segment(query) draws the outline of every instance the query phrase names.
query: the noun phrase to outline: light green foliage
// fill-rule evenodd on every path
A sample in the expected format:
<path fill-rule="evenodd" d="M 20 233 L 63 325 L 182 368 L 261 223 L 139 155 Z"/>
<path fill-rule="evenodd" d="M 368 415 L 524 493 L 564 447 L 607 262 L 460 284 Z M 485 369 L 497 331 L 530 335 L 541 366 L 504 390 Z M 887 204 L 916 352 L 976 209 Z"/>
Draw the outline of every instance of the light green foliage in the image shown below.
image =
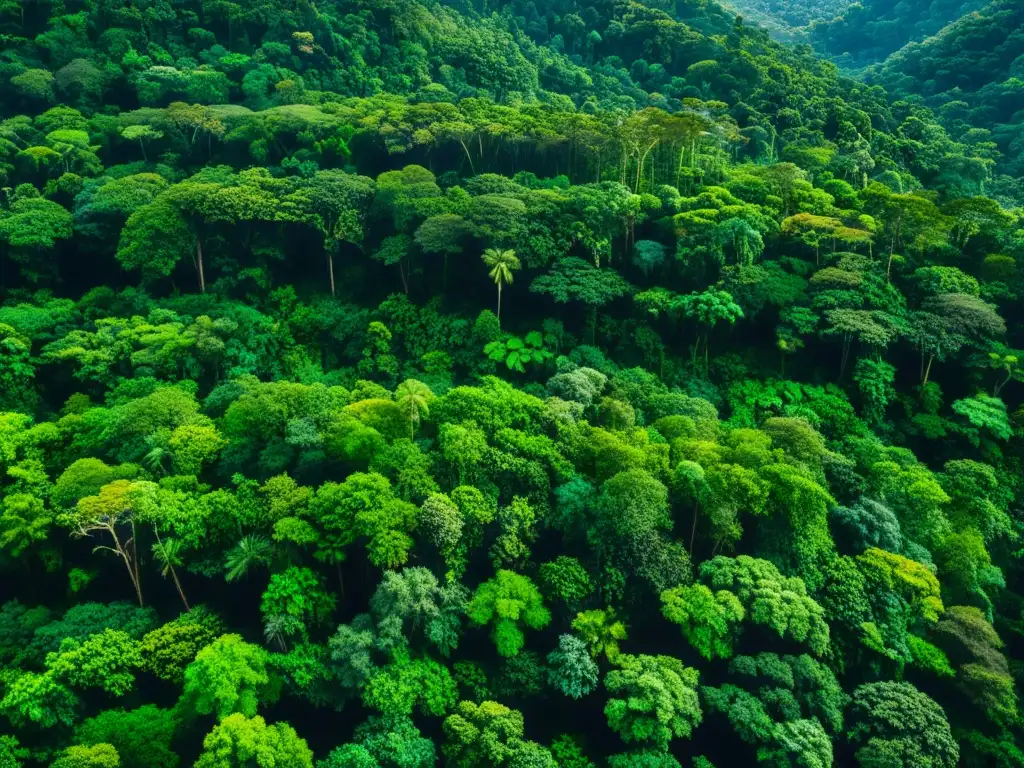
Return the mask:
<path fill-rule="evenodd" d="M 716 557 L 701 566 L 701 579 L 713 590 L 727 589 L 736 596 L 746 612 L 748 621 L 771 628 L 781 637 L 788 637 L 797 642 L 806 644 L 816 655 L 823 655 L 829 647 L 829 628 L 820 605 L 809 596 L 802 580 L 796 577 L 784 578 L 770 562 L 742 555 L 736 558 Z"/>
<path fill-rule="evenodd" d="M 125 695 L 133 688 L 135 680 L 135 670 L 143 665 L 139 642 L 125 632 L 111 629 L 106 629 L 83 641 L 69 639 L 62 642 L 58 652 L 47 656 L 46 665 L 54 676 L 76 688 L 98 688 L 111 695 L 118 696 Z"/>
<path fill-rule="evenodd" d="M 545 340 L 542 334 L 536 330 L 521 338 L 513 336 L 501 341 L 494 341 L 487 344 L 483 350 L 489 359 L 498 362 L 504 362 L 508 369 L 521 373 L 525 373 L 528 367 L 540 366 L 553 357 L 553 353 L 545 347 Z"/>
<path fill-rule="evenodd" d="M 523 715 L 519 712 L 494 701 L 485 701 L 478 705 L 467 700 L 458 703 L 455 713 L 445 719 L 443 726 L 445 740 L 443 750 L 447 763 L 460 768 L 475 768 L 483 765 L 510 768 L 514 766 L 546 768 L 553 768 L 553 760 L 548 752 L 523 739 L 524 731 Z"/>
<path fill-rule="evenodd" d="M 22 760 L 29 756 L 28 750 L 20 747 L 18 740 L 14 737 L 6 734 L 0 737 L 0 765 L 3 768 L 21 768 L 22 764 Z"/>
<path fill-rule="evenodd" d="M 298 634 L 305 636 L 310 628 L 321 625 L 328 621 L 335 606 L 335 598 L 325 590 L 322 579 L 310 569 L 293 567 L 282 573 L 273 575 L 267 588 L 262 597 L 261 609 L 265 623 L 275 618 L 282 621 L 282 631 L 289 636 Z"/>
<path fill-rule="evenodd" d="M 949 659 L 943 651 L 928 641 L 910 634 L 907 639 L 907 643 L 912 659 L 912 664 L 917 667 L 938 677 L 952 678 L 956 674 L 950 664 Z"/>
<path fill-rule="evenodd" d="M 69 747 L 61 756 L 52 763 L 52 768 L 119 768 L 122 764 L 117 751 L 111 744 L 97 744 L 89 746 L 83 746 L 77 745 Z"/>
<path fill-rule="evenodd" d="M 214 714 L 221 720 L 233 713 L 240 713 L 246 717 L 252 717 L 261 703 L 270 703 L 277 697 L 277 687 L 267 668 L 267 653 L 261 647 L 246 643 L 238 634 L 225 634 L 198 652 L 193 662 L 185 669 L 183 695 L 199 714 Z"/>
<path fill-rule="evenodd" d="M 603 610 L 590 610 L 579 613 L 572 622 L 572 627 L 587 644 L 593 657 L 604 655 L 612 662 L 620 651 L 620 642 L 627 639 L 627 632 L 626 625 L 615 617 L 614 612 L 609 609 Z"/>
<path fill-rule="evenodd" d="M 394 496 L 390 482 L 384 476 L 374 473 L 353 473 L 341 484 L 327 483 L 319 489 L 311 506 L 312 514 L 324 529 L 326 535 L 320 543 L 323 558 L 342 559 L 346 547 L 361 537 L 365 538 L 368 556 L 376 566 L 391 568 L 398 567 L 407 560 L 412 541 L 409 534 L 417 522 L 418 508 Z"/>
<path fill-rule="evenodd" d="M 380 712 L 385 716 L 412 715 L 414 710 L 425 715 L 441 716 L 454 707 L 458 697 L 456 685 L 446 667 L 430 659 L 410 659 L 400 656 L 395 661 L 373 673 L 368 679 L 363 690 L 363 701 L 365 705 Z"/>
<path fill-rule="evenodd" d="M 649 743 L 665 749 L 674 738 L 689 738 L 693 730 L 703 719 L 697 691 L 699 672 L 695 669 L 687 667 L 674 657 L 619 654 L 615 660 L 616 667 L 606 675 L 605 684 L 611 697 L 604 709 L 608 724 L 626 742 Z"/>
<path fill-rule="evenodd" d="M 551 621 L 551 614 L 544 605 L 540 592 L 528 577 L 506 570 L 499 570 L 495 576 L 478 587 L 467 608 L 467 615 L 473 624 L 479 626 L 491 625 L 491 635 L 499 654 L 505 657 L 516 656 L 525 644 L 524 629 L 540 630 Z"/>
<path fill-rule="evenodd" d="M 276 768 L 287 765 L 296 768 L 313 768 L 313 756 L 305 741 L 299 737 L 291 726 L 280 723 L 268 724 L 259 716 L 248 718 L 239 712 L 224 717 L 204 739 L 202 753 L 195 764 L 196 768 Z"/>
<path fill-rule="evenodd" d="M 743 621 L 745 614 L 744 608 L 734 594 L 726 590 L 712 591 L 702 584 L 689 585 L 664 591 L 661 596 L 663 616 L 671 622 L 680 625 L 684 637 L 705 659 L 728 658 L 732 655 L 735 626 Z"/>
<path fill-rule="evenodd" d="M 29 494 L 9 494 L 3 501 L 0 516 L 0 547 L 8 551 L 12 557 L 17 558 L 34 546 L 47 539 L 53 519 L 52 515 L 46 508 L 43 500 Z"/>
<path fill-rule="evenodd" d="M 564 768 L 594 768 L 594 764 L 589 760 L 575 739 L 567 734 L 563 734 L 552 741 L 551 752 L 558 765 Z"/>
<path fill-rule="evenodd" d="M 943 607 L 937 578 L 926 566 L 902 556 L 873 547 L 857 557 L 858 566 L 865 575 L 869 589 L 887 589 L 895 592 L 903 598 L 915 613 L 928 623 L 935 623 L 943 611 Z"/>
<path fill-rule="evenodd" d="M 15 677 L 6 684 L 3 697 L 0 701 L 0 711 L 16 728 L 31 723 L 43 728 L 53 728 L 59 725 L 68 726 L 72 725 L 78 716 L 79 701 L 73 692 L 57 680 L 53 673 L 38 674 L 33 672 L 26 672 Z"/>

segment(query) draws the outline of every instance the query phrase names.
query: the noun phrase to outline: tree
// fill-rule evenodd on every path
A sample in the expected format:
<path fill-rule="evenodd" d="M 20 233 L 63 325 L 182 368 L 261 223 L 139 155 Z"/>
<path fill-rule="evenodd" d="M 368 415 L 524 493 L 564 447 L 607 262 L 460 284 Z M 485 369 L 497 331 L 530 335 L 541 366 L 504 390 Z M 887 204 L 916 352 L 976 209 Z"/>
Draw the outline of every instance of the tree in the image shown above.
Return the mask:
<path fill-rule="evenodd" d="M 500 324 L 501 298 L 503 285 L 512 283 L 514 272 L 519 270 L 521 265 L 513 250 L 488 248 L 483 253 L 481 258 L 486 266 L 490 268 L 489 275 L 497 287 L 498 296 L 497 317 Z"/>
<path fill-rule="evenodd" d="M 709 336 L 715 325 L 722 321 L 734 324 L 736 320 L 743 317 L 743 311 L 727 291 L 709 289 L 702 292 L 695 292 L 679 298 L 678 306 L 683 315 L 694 320 L 699 326 L 704 328 L 703 334 L 705 366 L 708 367 L 708 358 Z M 695 367 L 700 346 L 701 338 L 699 334 L 693 348 L 692 362 Z"/>
<path fill-rule="evenodd" d="M 616 619 L 615 614 L 610 609 L 585 611 L 578 614 L 572 622 L 572 627 L 582 638 L 590 650 L 592 657 L 596 658 L 604 654 L 608 660 L 613 662 L 620 652 L 619 643 L 627 639 L 627 631 L 624 623 Z"/>
<path fill-rule="evenodd" d="M 150 703 L 129 711 L 122 709 L 109 709 L 81 723 L 75 730 L 75 740 L 84 745 L 110 744 L 115 748 L 120 759 L 120 768 L 176 768 L 180 757 L 171 749 L 171 743 L 179 724 L 179 718 L 175 710 L 158 708 Z"/>
<path fill-rule="evenodd" d="M 8 551 L 13 558 L 17 558 L 32 548 L 47 540 L 53 520 L 53 515 L 46 508 L 43 500 L 30 494 L 20 493 L 13 493 L 5 497 L 0 506 L 0 547 Z"/>
<path fill-rule="evenodd" d="M 56 247 L 58 241 L 71 238 L 73 221 L 71 213 L 58 203 L 38 197 L 28 197 L 15 200 L 7 210 L 0 210 L 0 239 L 10 246 L 12 258 L 21 265 L 27 278 L 35 282 L 55 272 L 54 265 L 50 260 L 52 250 Z"/>
<path fill-rule="evenodd" d="M 151 203 L 138 209 L 130 215 L 121 234 L 117 250 L 117 259 L 126 269 L 140 269 L 144 280 L 153 280 L 171 275 L 180 258 L 185 254 L 195 252 L 194 263 L 201 292 L 205 292 L 205 276 L 201 240 L 194 238 L 186 220 L 177 207 L 167 196 L 160 196 Z"/>
<path fill-rule="evenodd" d="M 463 252 L 463 242 L 473 231 L 472 226 L 461 215 L 450 213 L 443 213 L 427 218 L 417 229 L 414 236 L 416 242 L 425 253 L 443 253 L 443 288 L 448 289 L 448 270 L 449 256 Z M 492 272 L 492 278 L 497 281 Z"/>
<path fill-rule="evenodd" d="M 68 748 L 51 764 L 51 768 L 119 768 L 121 762 L 117 751 L 111 744 L 96 744 L 89 746 L 74 745 Z"/>
<path fill-rule="evenodd" d="M 21 728 L 31 723 L 45 729 L 50 729 L 60 726 L 70 726 L 78 719 L 79 700 L 71 690 L 57 680 L 56 676 L 50 672 L 39 674 L 32 672 L 25 672 L 12 679 L 5 687 L 4 695 L 0 702 L 0 713 L 4 714 L 15 728 Z"/>
<path fill-rule="evenodd" d="M 523 715 L 519 712 L 494 701 L 485 701 L 479 704 L 468 701 L 460 701 L 454 713 L 445 718 L 443 725 L 445 742 L 442 749 L 448 764 L 460 768 L 483 768 L 483 766 L 508 767 L 516 766 L 517 757 L 525 758 L 532 750 L 523 739 L 524 731 Z M 541 763 L 542 768 L 548 768 L 550 763 Z M 524 767 L 537 764 L 525 762 Z"/>
<path fill-rule="evenodd" d="M 399 385 L 395 392 L 395 399 L 402 411 L 408 416 L 410 433 L 410 439 L 415 438 L 415 431 L 421 420 L 429 414 L 429 406 L 435 395 L 427 385 L 414 379 L 408 379 Z"/>
<path fill-rule="evenodd" d="M 106 629 L 101 633 L 93 635 L 83 641 L 68 639 L 62 642 L 59 652 L 47 655 L 46 665 L 56 678 L 78 688 L 98 688 L 113 696 L 123 696 L 133 688 L 135 680 L 135 670 L 143 665 L 138 641 L 123 631 Z"/>
<path fill-rule="evenodd" d="M 437 759 L 433 741 L 423 736 L 411 719 L 404 717 L 371 717 L 357 728 L 354 735 L 364 749 L 382 766 L 393 765 L 405 768 L 434 768 Z"/>
<path fill-rule="evenodd" d="M 591 657 L 586 643 L 573 635 L 564 634 L 559 637 L 559 644 L 557 649 L 548 654 L 547 660 L 550 667 L 548 675 L 550 684 L 564 695 L 577 699 L 582 698 L 597 689 L 599 673 L 598 667 Z"/>
<path fill-rule="evenodd" d="M 560 554 L 555 560 L 542 564 L 539 569 L 538 579 L 546 595 L 550 598 L 558 599 L 570 607 L 577 606 L 591 594 L 594 587 L 589 575 L 577 559 Z"/>
<path fill-rule="evenodd" d="M 143 603 L 136 548 L 135 508 L 140 496 L 152 490 L 151 484 L 141 483 L 137 484 L 127 480 L 116 480 L 103 486 L 96 495 L 81 497 L 73 511 L 59 517 L 58 522 L 72 529 L 72 535 L 85 537 L 98 533 L 108 533 L 113 542 L 113 547 L 101 544 L 94 549 L 112 552 L 120 558 L 126 567 L 140 607 Z M 131 535 L 125 540 L 118 531 L 127 525 Z"/>
<path fill-rule="evenodd" d="M 195 764 L 195 768 L 274 768 L 287 765 L 296 768 L 313 768 L 313 753 L 291 726 L 285 723 L 267 724 L 261 716 L 248 718 L 241 713 L 234 713 L 222 719 L 204 739 L 202 753 Z"/>
<path fill-rule="evenodd" d="M 305 640 L 311 627 L 322 625 L 329 620 L 336 603 L 334 596 L 325 591 L 322 579 L 310 569 L 294 566 L 281 573 L 272 575 L 269 584 L 262 597 L 261 610 L 265 624 L 269 624 L 275 619 L 282 623 L 282 634 L 286 636 L 300 635 Z"/>
<path fill-rule="evenodd" d="M 667 590 L 661 594 L 662 612 L 666 619 L 680 625 L 684 636 L 705 659 L 730 658 L 733 652 L 735 626 L 744 620 L 745 612 L 737 597 L 725 589 L 714 593 L 701 583 Z"/>
<path fill-rule="evenodd" d="M 165 134 L 149 125 L 130 125 L 121 130 L 121 137 L 128 141 L 138 141 L 141 149 L 144 162 L 148 162 L 145 145 L 147 141 L 153 141 L 162 138 Z"/>
<path fill-rule="evenodd" d="M 525 642 L 524 629 L 543 629 L 551 620 L 550 612 L 544 605 L 540 592 L 529 578 L 507 570 L 499 570 L 496 575 L 478 587 L 467 608 L 467 615 L 475 626 L 493 625 L 491 635 L 499 654 L 504 657 L 512 657 L 519 653 Z"/>
<path fill-rule="evenodd" d="M 1019 717 L 1019 706 L 1008 662 L 1002 651 L 1005 644 L 978 608 L 966 606 L 950 606 L 934 629 L 936 644 L 945 651 L 950 662 L 957 665 L 956 682 L 960 693 L 980 712 L 1001 727 L 1012 727 Z"/>
<path fill-rule="evenodd" d="M 247 643 L 238 634 L 225 634 L 198 652 L 194 661 L 185 669 L 183 695 L 198 714 L 213 714 L 223 720 L 234 712 L 252 718 L 261 703 L 272 703 L 278 696 L 278 683 L 267 669 L 268 654 L 260 647 Z"/>
<path fill-rule="evenodd" d="M 850 711 L 850 725 L 846 736 L 857 749 L 856 756 L 861 766 L 927 766 L 931 768 L 951 768 L 957 765 L 960 753 L 943 710 L 935 701 L 907 682 L 879 682 L 862 685 L 854 691 Z"/>
<path fill-rule="evenodd" d="M 604 708 L 609 725 L 626 742 L 648 743 L 666 750 L 673 738 L 689 738 L 694 728 L 701 723 L 702 717 L 697 690 L 699 675 L 697 670 L 685 666 L 677 659 L 666 656 L 656 656 L 619 654 L 615 660 L 616 667 L 606 675 L 605 684 L 612 697 Z"/>
<path fill-rule="evenodd" d="M 346 242 L 361 248 L 363 242 L 365 221 L 375 194 L 376 186 L 372 179 L 331 169 L 318 171 L 308 183 L 283 199 L 278 216 L 283 219 L 301 221 L 310 225 L 324 237 L 324 249 L 327 261 L 331 296 L 335 295 L 334 257 L 341 243 Z"/>
<path fill-rule="evenodd" d="M 817 655 L 825 654 L 829 646 L 829 628 L 820 605 L 808 596 L 805 583 L 798 577 L 784 577 L 771 562 L 743 555 L 733 558 L 718 556 L 702 564 L 700 570 L 701 581 L 714 591 L 726 589 L 736 596 L 750 621 L 773 629 L 781 638 L 787 636 L 798 643 L 804 643 Z"/>
<path fill-rule="evenodd" d="M 167 538 L 160 540 L 158 535 L 158 540 L 153 546 L 152 550 L 154 558 L 161 566 L 161 575 L 165 577 L 170 573 L 174 582 L 177 591 L 187 612 L 190 608 L 174 567 L 183 565 L 182 551 L 184 546 L 179 539 Z"/>
<path fill-rule="evenodd" d="M 531 292 L 549 295 L 558 305 L 576 301 L 583 304 L 590 309 L 589 326 L 591 330 L 591 342 L 595 339 L 598 310 L 615 299 L 630 293 L 631 287 L 616 271 L 608 269 L 602 270 L 576 257 L 569 257 L 558 260 L 551 268 L 548 273 L 535 278 L 530 287 Z"/>
<path fill-rule="evenodd" d="M 430 659 L 411 659 L 403 652 L 399 652 L 395 661 L 377 670 L 370 675 L 363 690 L 363 701 L 365 705 L 382 713 L 385 717 L 402 716 L 411 716 L 415 710 L 424 715 L 443 716 L 454 707 L 458 699 L 457 687 L 446 667 Z"/>

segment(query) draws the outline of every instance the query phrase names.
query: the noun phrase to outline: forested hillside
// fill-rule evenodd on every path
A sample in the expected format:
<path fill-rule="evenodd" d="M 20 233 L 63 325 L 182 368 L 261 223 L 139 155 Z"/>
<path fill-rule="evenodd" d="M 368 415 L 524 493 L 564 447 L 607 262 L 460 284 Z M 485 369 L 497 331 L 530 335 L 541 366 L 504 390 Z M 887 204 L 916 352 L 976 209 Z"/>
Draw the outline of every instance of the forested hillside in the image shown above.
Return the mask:
<path fill-rule="evenodd" d="M 825 19 L 813 25 L 810 34 L 814 45 L 848 67 L 860 67 L 882 61 L 908 44 L 922 41 L 940 31 L 947 25 L 985 6 L 988 0 L 884 0 L 863 0 L 852 5 L 843 13 L 830 20 Z"/>
<path fill-rule="evenodd" d="M 841 16 L 853 4 L 853 0 L 729 0 L 724 6 L 734 10 L 746 19 L 767 29 L 776 39 L 793 40 L 805 36 L 809 26 L 814 22 L 829 22 Z"/>
<path fill-rule="evenodd" d="M 883 65 L 868 74 L 869 81 L 883 84 L 893 96 L 919 96 L 938 113 L 946 127 L 958 138 L 971 142 L 995 140 L 1013 164 L 1009 171 L 1019 176 L 1024 172 L 1021 160 L 1024 155 L 1024 5 L 1013 0 L 995 0 L 977 12 L 966 16 L 946 28 L 938 35 L 922 43 L 909 45 L 888 59 Z M 987 128 L 991 131 L 989 137 L 980 132 Z"/>
<path fill-rule="evenodd" d="M 1014 106 L 967 95 L 959 123 L 941 93 L 996 79 L 949 80 L 924 56 L 906 74 L 936 72 L 929 92 L 876 72 L 884 86 L 847 79 L 804 46 L 786 47 L 709 0 L 511 3 L 64 0 L 0 4 L 0 728 L 2 768 L 707 768 L 764 764 L 767 768 L 1007 768 L 1024 764 L 1019 693 L 1024 645 L 1024 479 L 1023 222 L 1020 149 L 997 122 L 1013 123 Z"/>

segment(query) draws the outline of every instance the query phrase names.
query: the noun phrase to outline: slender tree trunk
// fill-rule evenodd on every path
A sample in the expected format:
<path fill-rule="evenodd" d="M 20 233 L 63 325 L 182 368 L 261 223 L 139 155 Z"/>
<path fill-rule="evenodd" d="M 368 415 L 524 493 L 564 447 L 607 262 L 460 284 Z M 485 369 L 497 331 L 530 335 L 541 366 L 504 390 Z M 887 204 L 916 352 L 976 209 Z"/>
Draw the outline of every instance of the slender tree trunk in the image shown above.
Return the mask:
<path fill-rule="evenodd" d="M 173 565 L 168 558 L 167 564 L 177 591 L 185 607 L 186 611 L 190 611 L 190 607 Z M 158 544 L 162 545 L 158 531 L 154 525 L 154 533 L 157 539 Z"/>
<path fill-rule="evenodd" d="M 922 386 L 926 385 L 928 382 L 932 365 L 935 356 L 933 353 L 929 358 L 922 382 Z"/>
<path fill-rule="evenodd" d="M 173 581 L 186 610 L 189 611 L 190 607 L 182 587 L 176 574 L 176 570 L 172 564 L 169 564 L 169 569 L 171 573 Z"/>
<path fill-rule="evenodd" d="M 692 559 L 694 548 L 695 536 L 699 513 L 699 504 L 695 504 L 694 510 L 693 521 L 689 546 L 689 553 Z"/>
<path fill-rule="evenodd" d="M 467 146 L 464 141 L 460 139 L 460 143 L 464 150 L 467 159 L 470 165 L 471 170 L 474 176 L 476 175 L 475 171 L 475 167 L 472 160 L 470 153 Z"/>
<path fill-rule="evenodd" d="M 142 139 L 140 137 L 139 141 L 141 150 L 143 155 L 144 161 L 148 163 L 148 158 L 146 152 L 144 143 Z"/>
<path fill-rule="evenodd" d="M 329 250 L 327 253 L 327 259 L 329 271 L 330 290 L 333 298 L 335 295 L 335 281 L 333 265 L 333 255 Z"/>
<path fill-rule="evenodd" d="M 196 267 L 199 281 L 200 291 L 201 293 L 205 293 L 205 283 L 202 246 L 201 238 L 197 237 L 196 242 Z"/>
<path fill-rule="evenodd" d="M 1008 370 L 1006 377 L 1002 382 L 997 382 L 995 386 L 994 385 L 993 397 L 998 397 L 1003 389 L 1010 381 L 1012 377 L 1012 370 Z"/>
<path fill-rule="evenodd" d="M 127 550 L 121 543 L 113 524 L 109 529 L 115 544 L 115 551 L 121 558 L 124 562 L 128 571 L 131 582 L 135 590 L 140 607 L 143 607 L 143 599 L 137 572 L 132 565 L 132 559 Z"/>
<path fill-rule="evenodd" d="M 497 318 L 500 327 L 501 306 L 502 286 L 501 281 L 498 281 L 497 286 Z"/>

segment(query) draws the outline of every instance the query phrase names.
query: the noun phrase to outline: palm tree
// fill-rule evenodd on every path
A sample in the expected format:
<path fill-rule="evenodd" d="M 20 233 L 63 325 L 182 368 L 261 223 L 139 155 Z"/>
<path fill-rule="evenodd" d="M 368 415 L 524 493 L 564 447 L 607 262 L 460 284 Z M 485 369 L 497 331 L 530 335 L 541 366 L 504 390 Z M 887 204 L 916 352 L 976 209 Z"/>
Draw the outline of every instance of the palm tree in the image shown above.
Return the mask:
<path fill-rule="evenodd" d="M 410 425 L 410 440 L 414 437 L 416 427 L 424 416 L 428 415 L 430 401 L 434 399 L 434 395 L 431 389 L 424 383 L 414 379 L 406 379 L 395 391 L 396 400 L 402 411 L 407 415 Z"/>
<path fill-rule="evenodd" d="M 489 275 L 496 285 L 498 294 L 497 317 L 500 325 L 501 297 L 503 284 L 511 284 L 513 280 L 513 272 L 518 271 L 521 265 L 513 250 L 507 249 L 503 250 L 488 248 L 483 253 L 481 258 L 490 269 Z"/>
<path fill-rule="evenodd" d="M 274 615 L 267 618 L 264 627 L 264 633 L 265 639 L 268 645 L 276 642 L 282 652 L 287 652 L 287 645 L 286 638 L 289 633 L 290 625 L 289 617 L 281 615 Z"/>
<path fill-rule="evenodd" d="M 158 532 L 154 529 L 158 542 L 153 545 L 152 550 L 154 557 L 161 566 L 161 574 L 165 579 L 169 572 L 186 610 L 191 610 L 175 571 L 175 566 L 182 564 L 181 552 L 182 545 L 179 539 L 168 538 L 161 540 Z"/>
<path fill-rule="evenodd" d="M 250 534 L 243 537 L 235 547 L 227 553 L 225 561 L 226 581 L 231 582 L 248 575 L 249 571 L 256 566 L 270 565 L 271 543 L 266 537 L 255 534 Z"/>

